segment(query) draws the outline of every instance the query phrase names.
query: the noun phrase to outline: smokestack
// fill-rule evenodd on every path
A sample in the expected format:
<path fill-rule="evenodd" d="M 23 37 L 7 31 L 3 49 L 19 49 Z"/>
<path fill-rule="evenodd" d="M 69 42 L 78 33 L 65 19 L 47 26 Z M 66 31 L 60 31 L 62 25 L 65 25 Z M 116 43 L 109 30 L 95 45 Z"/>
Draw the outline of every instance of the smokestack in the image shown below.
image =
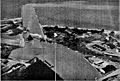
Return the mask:
<path fill-rule="evenodd" d="M 30 30 L 31 33 L 36 33 L 43 36 L 41 37 L 44 37 L 42 26 L 39 22 L 37 15 L 36 15 L 34 7 L 30 4 L 26 4 L 28 5 L 24 5 L 22 8 L 22 14 L 23 22 L 23 26 Z"/>

